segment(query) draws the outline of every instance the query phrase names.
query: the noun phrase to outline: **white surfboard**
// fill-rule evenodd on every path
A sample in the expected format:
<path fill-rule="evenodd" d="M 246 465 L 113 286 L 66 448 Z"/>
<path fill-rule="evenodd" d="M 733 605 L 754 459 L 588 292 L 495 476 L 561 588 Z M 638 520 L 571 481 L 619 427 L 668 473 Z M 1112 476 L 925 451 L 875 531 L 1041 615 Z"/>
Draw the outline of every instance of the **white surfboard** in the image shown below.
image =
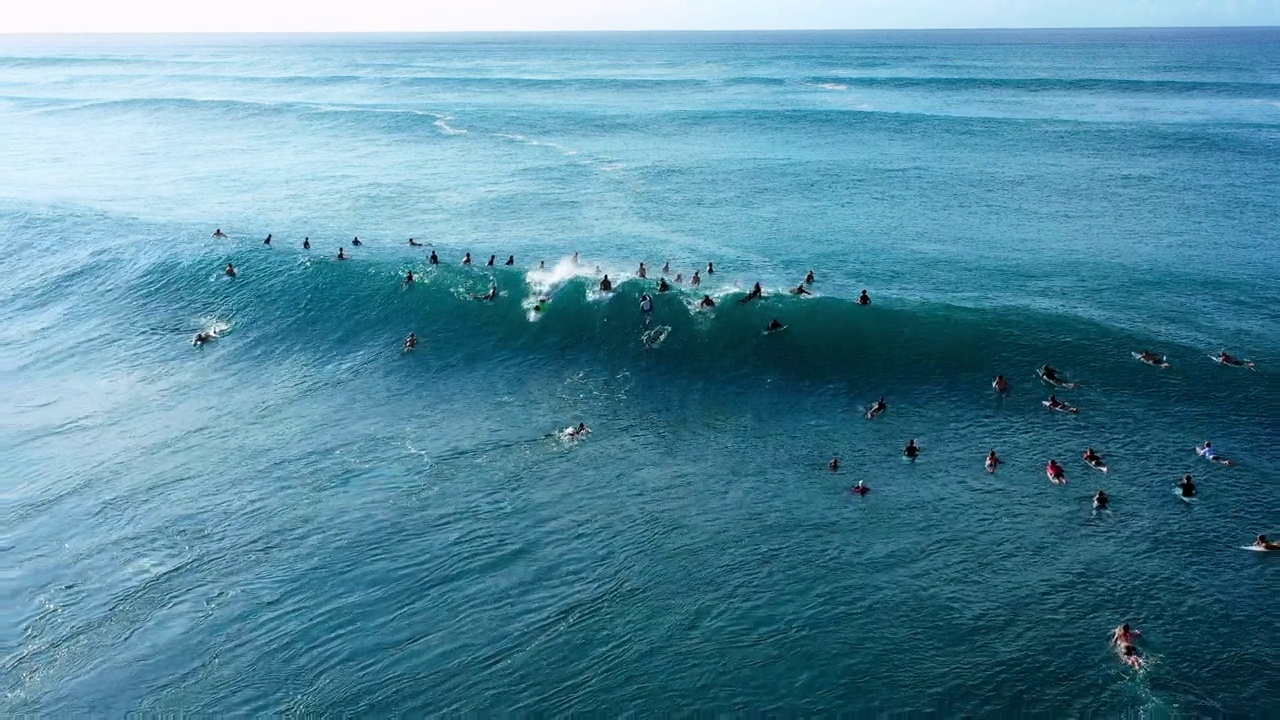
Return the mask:
<path fill-rule="evenodd" d="M 1185 502 L 1189 504 L 1195 503 L 1199 499 L 1195 496 L 1188 497 L 1183 495 L 1180 487 L 1174 485 L 1173 490 L 1174 494 L 1176 495 Z"/>
<path fill-rule="evenodd" d="M 1050 409 L 1069 414 L 1078 414 L 1078 408 L 1064 404 L 1054 407 L 1047 399 L 1041 402 L 1043 406 Z"/>
<path fill-rule="evenodd" d="M 1159 362 L 1151 361 L 1143 357 L 1141 353 L 1135 352 L 1131 352 L 1132 357 L 1136 360 L 1145 364 L 1163 369 L 1171 367 L 1171 366 L 1163 356 Z"/>

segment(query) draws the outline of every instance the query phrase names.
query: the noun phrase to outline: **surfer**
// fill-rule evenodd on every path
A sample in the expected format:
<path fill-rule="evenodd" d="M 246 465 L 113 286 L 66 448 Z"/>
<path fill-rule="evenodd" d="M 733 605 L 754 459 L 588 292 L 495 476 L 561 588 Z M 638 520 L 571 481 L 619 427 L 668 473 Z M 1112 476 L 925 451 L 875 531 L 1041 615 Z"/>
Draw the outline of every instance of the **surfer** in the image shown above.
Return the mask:
<path fill-rule="evenodd" d="M 840 463 L 838 457 L 833 457 L 826 466 L 833 472 L 838 471 L 840 467 Z"/>
<path fill-rule="evenodd" d="M 704 296 L 698 305 L 702 308 L 714 308 L 716 304 L 715 300 L 708 295 L 704 295 Z"/>
<path fill-rule="evenodd" d="M 1095 452 L 1093 448 L 1087 448 L 1083 455 L 1083 458 L 1086 463 L 1105 472 L 1106 468 L 1106 464 L 1102 457 Z"/>
<path fill-rule="evenodd" d="M 985 467 L 988 473 L 993 473 L 998 466 L 1004 462 L 997 456 L 996 452 L 993 448 L 988 454 L 985 461 Z"/>
<path fill-rule="evenodd" d="M 809 270 L 804 279 L 804 284 L 814 284 L 815 280 L 814 270 Z"/>
<path fill-rule="evenodd" d="M 429 259 L 430 264 L 435 265 L 439 265 L 439 259 L 437 253 L 432 249 Z"/>
<path fill-rule="evenodd" d="M 1132 645 L 1141 634 L 1140 631 L 1133 630 L 1126 622 L 1113 631 L 1112 638 L 1112 642 L 1117 645 Z"/>
<path fill-rule="evenodd" d="M 417 341 L 416 334 L 411 332 L 407 338 L 404 343 L 404 351 L 410 351 L 416 348 Z"/>
<path fill-rule="evenodd" d="M 545 260 L 541 260 L 539 263 L 538 270 L 541 271 L 545 271 Z"/>
<path fill-rule="evenodd" d="M 197 332 L 192 341 L 193 346 L 201 346 L 219 338 L 218 332 L 211 330 Z"/>
<path fill-rule="evenodd" d="M 1197 448 L 1197 454 L 1212 462 L 1227 465 L 1231 464 L 1230 460 L 1217 454 L 1210 441 L 1206 440 L 1202 447 Z"/>
<path fill-rule="evenodd" d="M 579 267 L 579 252 L 575 251 L 572 256 L 572 263 L 575 267 Z"/>
<path fill-rule="evenodd" d="M 1046 466 L 1046 473 L 1053 483 L 1066 483 L 1065 473 L 1065 469 L 1052 458 Z"/>
<path fill-rule="evenodd" d="M 861 305 L 871 305 L 871 300 L 866 289 L 863 289 L 857 302 Z"/>
<path fill-rule="evenodd" d="M 670 291 L 670 286 L 665 277 L 661 277 L 656 290 L 660 293 L 664 293 Z"/>
<path fill-rule="evenodd" d="M 408 238 L 408 245 L 412 247 L 422 247 L 422 244 L 418 242 L 413 238 Z"/>
<path fill-rule="evenodd" d="M 641 262 L 637 272 L 637 276 L 642 279 L 647 279 L 647 270 L 643 262 Z"/>
<path fill-rule="evenodd" d="M 999 393 L 1008 393 L 1010 386 L 1008 382 L 1002 374 L 998 374 L 992 382 L 992 387 Z"/>
<path fill-rule="evenodd" d="M 794 295 L 801 296 L 812 295 L 812 293 L 807 289 L 803 283 L 790 290 L 790 293 Z"/>
<path fill-rule="evenodd" d="M 780 321 L 775 318 L 770 321 L 766 328 L 765 333 L 773 333 L 781 330 L 786 327 Z"/>
<path fill-rule="evenodd" d="M 1114 630 L 1112 637 L 1112 642 L 1116 647 L 1122 660 L 1136 669 L 1142 668 L 1142 660 L 1139 655 L 1135 644 L 1136 638 L 1142 634 L 1138 631 L 1131 630 L 1127 623 Z"/>
<path fill-rule="evenodd" d="M 472 295 L 471 297 L 476 300 L 490 302 L 496 300 L 499 294 L 496 284 L 491 284 L 491 286 L 487 293 L 483 295 Z"/>
<path fill-rule="evenodd" d="M 670 274 L 670 269 L 669 260 L 664 262 L 662 269 L 662 274 Z"/>
<path fill-rule="evenodd" d="M 599 285 L 600 292 L 613 292 L 613 286 L 612 282 L 607 274 L 606 274 L 601 281 Z"/>
<path fill-rule="evenodd" d="M 700 286 L 701 279 L 698 271 L 695 270 L 690 280 L 690 286 L 696 288 Z"/>
<path fill-rule="evenodd" d="M 217 228 L 211 237 L 216 238 L 227 238 L 226 234 L 218 228 Z"/>
<path fill-rule="evenodd" d="M 1185 498 L 1191 498 L 1196 496 L 1196 486 L 1192 479 L 1192 475 L 1188 473 L 1184 475 L 1177 487 L 1180 491 L 1181 496 Z"/>
<path fill-rule="evenodd" d="M 850 491 L 851 493 L 863 496 L 870 492 L 870 488 L 865 485 L 864 481 L 860 480 Z"/>
<path fill-rule="evenodd" d="M 1276 551 L 1280 550 L 1280 543 L 1272 542 L 1268 541 L 1266 535 L 1258 535 L 1252 547 L 1256 547 L 1266 551 Z"/>
<path fill-rule="evenodd" d="M 414 275 L 411 270 L 407 272 L 404 282 L 405 285 L 409 285 L 414 283 L 415 279 Z"/>
<path fill-rule="evenodd" d="M 352 242 L 353 246 L 361 246 L 362 244 L 358 237 L 353 237 L 353 241 Z"/>
<path fill-rule="evenodd" d="M 566 433 L 567 438 L 575 439 L 584 437 L 591 433 L 591 429 L 586 426 L 582 421 L 576 427 L 569 429 Z"/>
<path fill-rule="evenodd" d="M 756 282 L 750 292 L 738 302 L 745 304 L 755 299 L 763 297 L 763 292 L 759 282 Z"/>
<path fill-rule="evenodd" d="M 683 277 L 681 273 L 677 273 L 676 277 L 674 279 L 674 283 L 677 284 L 683 284 Z"/>
<path fill-rule="evenodd" d="M 311 249 L 311 245 L 309 241 L 309 237 L 304 237 L 304 242 L 302 246 L 304 250 L 308 250 Z"/>
<path fill-rule="evenodd" d="M 506 266 L 512 266 L 515 264 L 514 255 L 509 255 L 505 263 Z"/>
<path fill-rule="evenodd" d="M 465 266 L 470 266 L 472 261 L 471 258 L 471 252 L 466 252 L 461 264 Z"/>
<path fill-rule="evenodd" d="M 1221 364 L 1237 367 L 1246 367 L 1253 370 L 1255 366 L 1254 362 L 1242 360 L 1233 356 L 1223 350 L 1221 350 L 1215 360 Z"/>
<path fill-rule="evenodd" d="M 269 233 L 267 237 L 264 239 L 263 244 L 268 246 L 270 245 L 273 238 L 272 234 Z"/>
<path fill-rule="evenodd" d="M 1109 502 L 1109 498 L 1103 490 L 1099 488 L 1093 498 L 1093 507 L 1097 510 L 1104 510 L 1108 509 Z"/>
<path fill-rule="evenodd" d="M 228 263 L 224 272 L 225 276 L 231 278 L 235 278 L 237 274 L 233 264 Z"/>
<path fill-rule="evenodd" d="M 910 459 L 914 459 L 918 456 L 920 449 L 913 437 L 904 448 L 901 454 Z"/>
<path fill-rule="evenodd" d="M 1077 413 L 1079 409 L 1068 405 L 1058 400 L 1054 394 L 1051 394 L 1049 398 L 1045 403 L 1046 407 L 1056 410 L 1072 413 Z"/>
<path fill-rule="evenodd" d="M 495 265 L 496 255 L 491 255 L 489 259 L 486 264 L 486 267 L 492 267 Z"/>
<path fill-rule="evenodd" d="M 640 304 L 640 309 L 644 316 L 645 325 L 648 326 L 653 309 L 653 299 L 647 292 L 641 295 Z"/>
<path fill-rule="evenodd" d="M 866 418 L 871 420 L 887 409 L 887 405 L 883 396 L 882 395 L 867 411 Z"/>
<path fill-rule="evenodd" d="M 708 262 L 706 270 L 706 274 L 709 275 L 714 274 L 715 270 L 714 271 L 714 266 L 712 262 Z"/>
<path fill-rule="evenodd" d="M 340 247 L 340 248 L 337 254 L 337 260 L 343 260 L 347 259 L 344 252 L 344 248 Z"/>
<path fill-rule="evenodd" d="M 1148 350 L 1144 350 L 1138 355 L 1138 359 L 1146 363 L 1154 365 L 1160 365 L 1165 364 L 1165 356 L 1159 354 Z"/>

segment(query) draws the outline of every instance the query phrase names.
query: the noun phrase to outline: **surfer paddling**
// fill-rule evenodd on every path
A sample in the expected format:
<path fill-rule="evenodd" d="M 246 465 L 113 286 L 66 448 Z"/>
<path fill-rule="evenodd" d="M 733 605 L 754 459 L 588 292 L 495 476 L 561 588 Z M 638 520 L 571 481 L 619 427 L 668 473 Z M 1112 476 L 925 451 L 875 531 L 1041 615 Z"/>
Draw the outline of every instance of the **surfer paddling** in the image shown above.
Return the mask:
<path fill-rule="evenodd" d="M 202 346 L 219 338 L 219 334 L 213 330 L 197 332 L 192 341 L 192 345 L 198 347 Z"/>
<path fill-rule="evenodd" d="M 1067 404 L 1057 399 L 1055 395 L 1051 394 L 1048 400 L 1042 401 L 1042 403 L 1045 407 L 1062 412 L 1074 414 L 1079 413 L 1078 408 Z"/>
<path fill-rule="evenodd" d="M 1052 458 L 1047 464 L 1045 469 L 1047 477 L 1055 484 L 1066 484 L 1065 469 Z"/>
<path fill-rule="evenodd" d="M 883 396 L 882 396 L 866 411 L 866 419 L 870 420 L 876 417 L 887 409 L 887 405 Z"/>
<path fill-rule="evenodd" d="M 1244 367 L 1252 370 L 1256 370 L 1255 363 L 1251 361 L 1237 358 L 1222 350 L 1215 356 L 1211 356 L 1214 360 L 1220 364 L 1236 367 Z"/>
<path fill-rule="evenodd" d="M 1269 541 L 1266 535 L 1258 535 L 1252 547 L 1258 548 L 1264 551 L 1280 551 L 1280 543 L 1273 542 Z"/>
<path fill-rule="evenodd" d="M 229 237 L 218 227 L 212 235 L 213 238 L 224 239 Z"/>
<path fill-rule="evenodd" d="M 1140 669 L 1144 663 L 1139 655 L 1135 643 L 1137 638 L 1142 635 L 1139 631 L 1131 629 L 1127 623 L 1113 631 L 1111 640 L 1117 651 L 1122 661 L 1136 669 Z"/>
<path fill-rule="evenodd" d="M 1108 473 L 1108 467 L 1102 457 L 1092 448 L 1087 448 L 1083 454 L 1083 458 L 1086 463 L 1104 473 Z"/>
<path fill-rule="evenodd" d="M 229 278 L 236 278 L 237 274 L 236 270 L 233 264 L 228 263 L 224 271 L 224 275 Z"/>
<path fill-rule="evenodd" d="M 1223 465 L 1231 465 L 1233 461 L 1218 454 L 1212 445 L 1210 441 L 1206 440 L 1202 446 L 1197 447 L 1197 454 L 1209 461 Z"/>

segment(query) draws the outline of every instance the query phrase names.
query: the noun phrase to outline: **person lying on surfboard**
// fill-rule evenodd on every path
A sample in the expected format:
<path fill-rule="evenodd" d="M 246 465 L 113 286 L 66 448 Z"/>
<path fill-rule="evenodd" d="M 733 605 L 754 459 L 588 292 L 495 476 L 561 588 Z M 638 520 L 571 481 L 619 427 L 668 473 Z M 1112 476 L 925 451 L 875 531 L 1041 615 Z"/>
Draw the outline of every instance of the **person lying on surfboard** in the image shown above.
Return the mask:
<path fill-rule="evenodd" d="M 1242 360 L 1233 356 L 1222 349 L 1216 359 L 1220 364 L 1228 365 L 1236 367 L 1246 367 L 1253 370 L 1255 366 L 1254 362 Z"/>
<path fill-rule="evenodd" d="M 765 333 L 771 333 L 776 332 L 785 328 L 786 326 L 782 324 L 778 319 L 772 319 L 766 328 Z"/>
<path fill-rule="evenodd" d="M 1058 483 L 1063 483 L 1066 481 L 1064 468 L 1057 463 L 1055 459 L 1051 459 L 1046 466 L 1046 473 L 1053 482 Z"/>
<path fill-rule="evenodd" d="M 1268 551 L 1280 551 L 1280 543 L 1270 542 L 1265 535 L 1259 535 L 1252 546 Z"/>
<path fill-rule="evenodd" d="M 866 414 L 867 419 L 872 419 L 887 409 L 887 404 L 886 404 L 883 396 L 876 401 L 871 408 L 869 408 Z"/>
<path fill-rule="evenodd" d="M 1054 394 L 1050 394 L 1049 400 L 1045 401 L 1047 407 L 1056 410 L 1074 413 L 1078 412 L 1077 408 L 1068 405 L 1058 400 Z"/>
<path fill-rule="evenodd" d="M 790 294 L 799 296 L 803 296 L 812 295 L 812 293 L 806 288 L 804 284 L 801 284 L 790 290 Z"/>
<path fill-rule="evenodd" d="M 1148 350 L 1144 350 L 1138 355 L 1138 359 L 1149 364 L 1156 365 L 1160 365 L 1165 364 L 1165 356 Z"/>
<path fill-rule="evenodd" d="M 1105 470 L 1106 468 L 1105 462 L 1101 456 L 1097 454 L 1093 448 L 1088 448 L 1083 455 L 1084 461 L 1094 467 Z"/>
<path fill-rule="evenodd" d="M 1206 440 L 1202 447 L 1197 447 L 1197 454 L 1212 462 L 1227 465 L 1231 464 L 1230 460 L 1216 453 L 1210 441 Z"/>

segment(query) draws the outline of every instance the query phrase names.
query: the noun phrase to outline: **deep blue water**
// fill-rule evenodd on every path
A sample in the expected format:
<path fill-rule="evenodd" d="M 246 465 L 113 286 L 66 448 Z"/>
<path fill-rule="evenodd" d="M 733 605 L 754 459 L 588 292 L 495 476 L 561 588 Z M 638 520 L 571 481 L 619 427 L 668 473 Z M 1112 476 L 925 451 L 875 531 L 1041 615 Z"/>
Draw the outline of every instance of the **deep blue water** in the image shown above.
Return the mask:
<path fill-rule="evenodd" d="M 0 508 L 0 713 L 356 713 L 768 711 L 971 714 L 1270 716 L 1280 710 L 1280 557 L 1239 550 L 1258 533 L 1280 533 L 1280 375 L 1280 29 L 1221 30 L 251 37 L 0 37 Z M 657 297 L 653 325 L 669 328 L 665 341 L 647 349 L 638 303 L 668 262 L 684 278 L 714 260 L 717 273 Z M 1033 370 L 1049 362 L 1082 384 L 1059 395 L 1082 409 L 1077 417 L 1047 411 Z M 1107 632 L 1127 620 L 1142 630 L 1146 670 L 1127 670 L 1108 645 Z M 1197 460 L 1193 447 L 1207 438 L 1238 463 L 1226 468 Z M 1170 487 L 1186 471 L 1201 484 L 1197 503 L 1181 503 Z M 1221 348 L 1257 362 L 1256 373 L 1209 361 Z M 595 430 L 584 442 L 559 441 L 552 433 L 583 420 Z M 1130 358 L 1146 347 L 1166 354 L 1174 367 L 1160 371 Z M 1042 468 L 1051 457 L 1067 465 L 1068 485 L 1049 485 Z M 1078 459 L 1092 445 L 1111 463 L 1105 477 Z M 1089 497 L 1101 486 L 1112 496 L 1111 512 L 1093 513 Z M 815 298 L 785 294 L 812 268 Z M 622 284 L 612 296 L 598 293 L 596 266 Z M 734 302 L 757 280 L 767 297 L 748 306 Z M 882 394 L 890 410 L 869 422 L 862 410 Z M 912 436 L 925 448 L 914 464 L 898 455 Z M 194 332 L 222 328 L 218 341 L 193 349 Z M 1007 463 L 989 476 L 981 460 L 992 447 Z M 988 387 L 997 372 L 1015 385 L 1003 399 Z M 471 300 L 494 281 L 502 294 L 491 304 Z M 703 292 L 721 300 L 714 312 L 693 309 Z M 409 331 L 422 341 L 412 354 L 399 351 Z M 847 492 L 858 479 L 874 488 L 862 499 Z M 790 328 L 761 336 L 772 317 Z"/>

